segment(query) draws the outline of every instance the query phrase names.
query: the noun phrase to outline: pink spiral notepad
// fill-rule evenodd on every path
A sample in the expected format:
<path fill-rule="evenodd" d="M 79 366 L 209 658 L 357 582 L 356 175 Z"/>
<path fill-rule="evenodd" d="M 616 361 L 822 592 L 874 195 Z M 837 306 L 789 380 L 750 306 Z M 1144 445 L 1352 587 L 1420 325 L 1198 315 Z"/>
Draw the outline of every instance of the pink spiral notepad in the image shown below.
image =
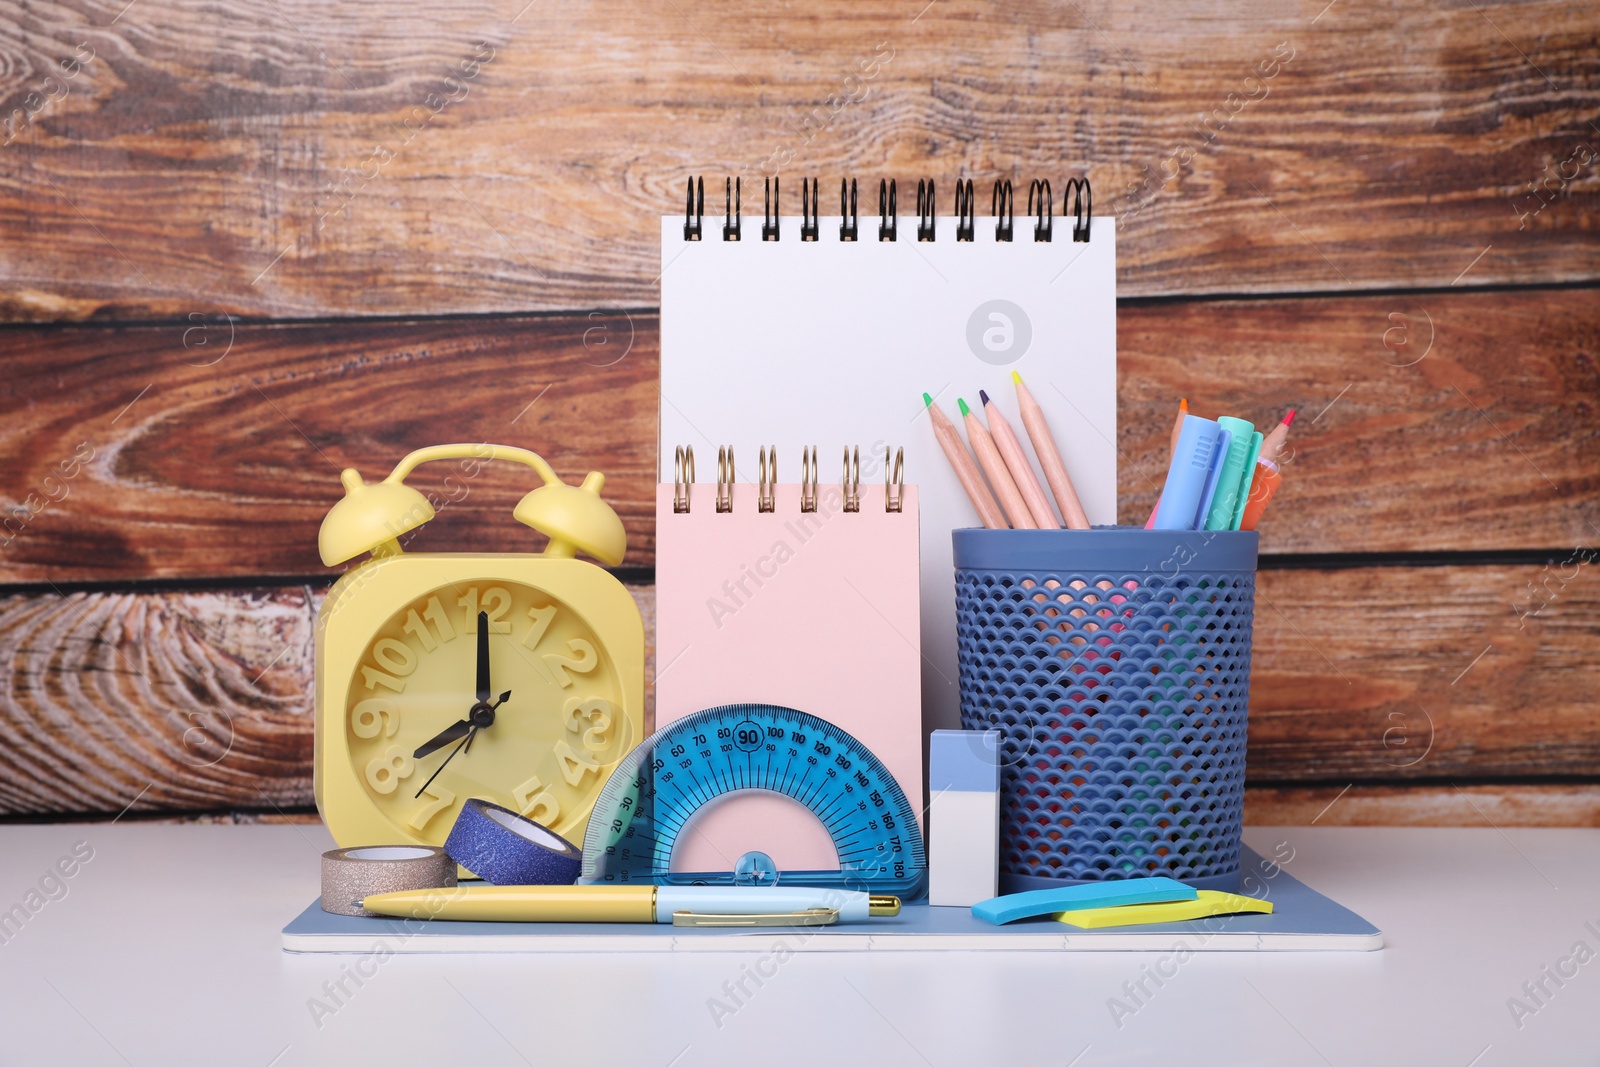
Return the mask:
<path fill-rule="evenodd" d="M 731 484 L 731 510 L 718 512 L 716 483 L 689 483 L 687 512 L 674 511 L 674 485 L 657 486 L 657 569 L 656 728 L 705 708 L 732 703 L 765 703 L 791 707 L 830 721 L 856 737 L 888 768 L 919 813 L 923 808 L 919 583 L 919 524 L 916 487 L 903 487 L 900 511 L 888 511 L 886 486 L 861 485 L 859 511 L 847 511 L 841 485 L 818 485 L 814 511 L 802 511 L 801 485 L 773 485 L 772 511 L 759 511 L 757 484 Z M 812 812 L 777 794 L 748 792 L 730 795 L 702 809 L 681 835 L 670 862 L 675 871 L 729 871 L 746 851 L 766 852 L 781 870 L 838 870 L 838 856 L 825 829 Z"/>

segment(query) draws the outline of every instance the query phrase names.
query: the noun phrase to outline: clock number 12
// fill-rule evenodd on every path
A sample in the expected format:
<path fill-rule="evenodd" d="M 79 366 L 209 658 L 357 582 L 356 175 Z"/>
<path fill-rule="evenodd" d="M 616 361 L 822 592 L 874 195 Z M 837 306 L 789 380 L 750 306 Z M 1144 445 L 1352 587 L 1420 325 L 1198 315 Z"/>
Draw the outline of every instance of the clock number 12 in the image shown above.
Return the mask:
<path fill-rule="evenodd" d="M 511 594 L 504 587 L 492 586 L 483 591 L 480 604 L 479 589 L 473 585 L 457 600 L 465 613 L 465 633 L 476 633 L 477 617 L 480 610 L 488 616 L 490 633 L 509 633 L 512 625 L 505 617 L 512 604 Z"/>

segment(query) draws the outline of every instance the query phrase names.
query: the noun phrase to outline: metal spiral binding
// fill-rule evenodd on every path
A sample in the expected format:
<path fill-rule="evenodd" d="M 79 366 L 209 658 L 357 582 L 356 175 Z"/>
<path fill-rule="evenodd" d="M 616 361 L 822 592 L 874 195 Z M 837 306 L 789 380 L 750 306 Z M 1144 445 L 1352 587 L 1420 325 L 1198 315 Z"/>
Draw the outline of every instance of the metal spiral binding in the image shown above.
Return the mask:
<path fill-rule="evenodd" d="M 740 241 L 742 234 L 742 221 L 740 215 L 740 198 L 742 178 L 727 179 L 725 187 L 726 208 L 723 236 L 724 241 Z"/>
<path fill-rule="evenodd" d="M 776 445 L 760 447 L 759 455 L 758 512 L 769 513 L 775 511 L 775 489 L 777 480 Z"/>
<path fill-rule="evenodd" d="M 917 230 L 917 241 L 922 242 L 930 242 L 935 240 L 935 190 L 934 181 L 930 179 L 926 181 L 926 195 L 924 195 L 924 181 L 919 178 L 917 189 L 917 207 L 919 219 Z"/>
<path fill-rule="evenodd" d="M 727 513 L 732 511 L 733 485 L 735 478 L 734 452 L 731 446 L 718 446 L 718 476 L 716 500 L 716 512 Z"/>
<path fill-rule="evenodd" d="M 955 196 L 957 220 L 956 231 L 956 241 L 961 242 L 973 242 L 975 235 L 975 198 L 972 179 L 957 180 Z"/>
<path fill-rule="evenodd" d="M 779 178 L 764 179 L 765 196 L 764 219 L 761 232 L 763 241 L 775 241 L 779 239 L 780 210 L 778 205 L 780 194 Z"/>
<path fill-rule="evenodd" d="M 841 484 L 844 499 L 843 512 L 859 513 L 860 509 L 860 480 L 859 447 L 853 449 L 847 446 L 844 450 L 844 467 Z"/>
<path fill-rule="evenodd" d="M 995 219 L 995 242 L 1012 242 L 1014 230 L 1014 198 L 1012 182 L 1008 179 L 996 179 L 992 199 L 992 214 Z"/>
<path fill-rule="evenodd" d="M 1083 243 L 1091 241 L 1092 191 L 1088 177 L 1074 177 L 1066 179 L 1062 206 L 1063 218 L 1072 217 L 1072 241 Z M 1033 179 L 1029 186 L 1027 212 L 1035 218 L 1034 241 L 1048 242 L 1053 239 L 1054 200 L 1049 179 Z M 995 222 L 995 242 L 1014 241 L 1015 194 L 1012 180 L 998 178 L 994 183 L 990 209 Z M 956 242 L 971 243 L 975 237 L 976 205 L 972 179 L 959 179 L 956 184 Z M 839 242 L 859 241 L 858 181 L 841 178 Z M 916 240 L 936 242 L 935 180 L 918 179 Z M 690 177 L 687 182 L 684 229 L 684 241 L 703 240 L 704 179 Z M 897 185 L 895 179 L 881 179 L 879 194 L 879 241 L 895 242 L 898 236 Z M 742 239 L 742 178 L 726 178 L 723 241 L 737 242 Z M 801 241 L 814 242 L 820 238 L 820 200 L 818 179 L 802 180 L 802 206 Z M 781 220 L 779 178 L 765 178 L 766 201 L 761 235 L 764 241 L 779 241 Z"/>
<path fill-rule="evenodd" d="M 1074 242 L 1086 243 L 1090 241 L 1090 229 L 1092 218 L 1092 192 L 1087 178 L 1069 178 L 1065 184 L 1063 202 L 1063 215 L 1066 211 L 1067 196 L 1073 196 L 1073 205 L 1072 212 L 1074 219 L 1072 238 Z"/>
<path fill-rule="evenodd" d="M 704 204 L 704 179 L 689 178 L 688 183 L 684 230 L 684 241 L 701 241 Z"/>
<path fill-rule="evenodd" d="M 1053 236 L 1053 197 L 1048 179 L 1035 179 L 1030 184 L 1028 199 L 1028 213 L 1036 218 L 1034 238 L 1036 242 L 1050 242 Z M 1038 206 L 1035 208 L 1035 196 L 1038 192 Z"/>
<path fill-rule="evenodd" d="M 815 445 L 802 448 L 801 513 L 815 513 L 818 509 L 818 465 Z"/>
<path fill-rule="evenodd" d="M 846 180 L 841 178 L 841 215 L 840 242 L 855 242 L 858 238 L 857 182 L 854 178 L 848 180 L 848 205 L 846 201 Z"/>
<path fill-rule="evenodd" d="M 891 513 L 903 513 L 905 487 L 904 472 L 904 448 L 895 449 L 891 474 L 890 449 L 886 444 L 885 469 L 886 474 L 885 491 L 885 511 Z"/>
<path fill-rule="evenodd" d="M 691 513 L 692 489 L 696 479 L 693 446 L 675 446 L 674 458 L 673 513 L 685 514 Z M 904 513 L 905 495 L 904 448 L 893 449 L 885 445 L 885 513 Z M 778 472 L 776 446 L 760 447 L 758 460 L 757 509 L 759 513 L 775 513 Z M 817 513 L 819 506 L 819 471 L 816 446 L 802 448 L 802 475 L 800 487 L 800 509 L 802 513 Z M 859 447 L 845 446 L 841 484 L 844 512 L 860 513 L 861 507 Z M 715 511 L 731 514 L 736 473 L 733 446 L 719 446 Z"/>
<path fill-rule="evenodd" d="M 674 513 L 689 513 L 691 509 L 691 488 L 695 478 L 694 460 L 692 446 L 677 446 L 675 450 L 674 467 L 674 485 L 673 508 Z"/>
<path fill-rule="evenodd" d="M 802 177 L 802 212 L 801 241 L 806 242 L 818 241 L 819 227 L 820 199 L 817 191 L 818 183 L 816 178 L 811 179 L 809 189 L 806 181 Z"/>

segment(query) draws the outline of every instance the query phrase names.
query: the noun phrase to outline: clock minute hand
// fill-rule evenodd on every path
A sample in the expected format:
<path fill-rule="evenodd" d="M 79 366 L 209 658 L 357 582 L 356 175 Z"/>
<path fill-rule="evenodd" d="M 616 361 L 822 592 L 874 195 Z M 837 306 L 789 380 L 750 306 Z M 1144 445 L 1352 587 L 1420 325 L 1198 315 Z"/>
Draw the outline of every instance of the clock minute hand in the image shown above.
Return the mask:
<path fill-rule="evenodd" d="M 491 691 L 489 649 L 489 625 L 487 613 L 480 610 L 477 620 L 476 702 L 480 705 L 488 704 Z"/>
<path fill-rule="evenodd" d="M 441 763 L 440 765 L 413 796 L 419 798 L 428 787 L 438 776 L 456 754 L 460 753 L 465 746 L 469 745 L 478 728 L 476 725 L 470 725 L 464 737 Z"/>

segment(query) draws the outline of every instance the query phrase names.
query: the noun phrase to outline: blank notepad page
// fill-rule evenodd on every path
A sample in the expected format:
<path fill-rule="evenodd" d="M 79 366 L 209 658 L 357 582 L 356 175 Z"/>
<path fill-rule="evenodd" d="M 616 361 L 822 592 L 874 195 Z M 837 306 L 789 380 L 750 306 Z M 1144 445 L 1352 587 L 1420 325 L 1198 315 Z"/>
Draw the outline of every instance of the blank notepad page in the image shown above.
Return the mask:
<path fill-rule="evenodd" d="M 840 486 L 820 485 L 815 512 L 802 512 L 799 485 L 775 485 L 773 511 L 759 512 L 755 484 L 733 484 L 731 512 L 715 510 L 715 484 L 693 484 L 688 513 L 674 512 L 672 483 L 657 486 L 657 728 L 709 707 L 735 703 L 767 703 L 791 707 L 830 721 L 862 741 L 892 773 L 918 812 L 923 807 L 918 600 L 918 501 L 916 486 L 905 486 L 902 511 L 887 512 L 883 485 L 862 485 L 859 512 L 845 512 Z M 782 870 L 832 870 L 839 866 L 831 840 L 814 815 L 777 794 L 739 794 L 701 810 L 672 853 L 672 869 L 728 871 L 746 851 L 766 851 Z"/>

